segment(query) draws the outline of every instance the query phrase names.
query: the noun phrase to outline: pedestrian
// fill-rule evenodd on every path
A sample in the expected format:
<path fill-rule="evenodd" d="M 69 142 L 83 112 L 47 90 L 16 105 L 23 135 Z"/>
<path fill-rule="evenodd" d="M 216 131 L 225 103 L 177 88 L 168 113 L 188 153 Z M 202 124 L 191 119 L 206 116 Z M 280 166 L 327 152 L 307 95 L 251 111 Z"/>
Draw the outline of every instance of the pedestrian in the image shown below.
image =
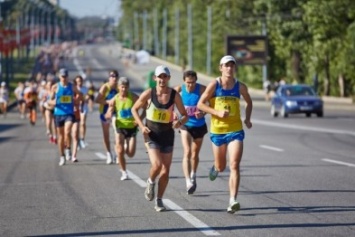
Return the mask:
<path fill-rule="evenodd" d="M 59 69 L 59 82 L 58 82 L 52 86 L 50 100 L 47 104 L 54 106 L 54 116 L 57 132 L 58 150 L 59 148 L 60 160 L 59 165 L 61 166 L 65 165 L 66 161 L 71 159 L 71 144 L 72 140 L 71 137 L 72 125 L 75 120 L 74 113 L 74 104 L 75 94 L 79 95 L 78 96 L 77 100 L 82 100 L 83 96 L 82 94 L 73 83 L 69 82 L 68 77 L 68 71 L 64 68 Z"/>
<path fill-rule="evenodd" d="M 244 123 L 247 128 L 252 128 L 251 118 L 252 108 L 253 107 L 251 98 L 249 94 L 247 86 L 233 76 L 236 70 L 236 62 L 233 56 L 227 55 L 220 59 L 219 69 L 222 75 L 211 82 L 210 82 L 200 99 L 197 108 L 211 115 L 210 137 L 212 142 L 212 147 L 214 158 L 214 164 L 210 171 L 209 177 L 211 181 L 215 180 L 219 172 L 225 171 L 227 161 L 226 157 L 228 152 L 230 170 L 229 185 L 230 200 L 227 210 L 228 213 L 234 213 L 240 209 L 240 205 L 237 198 L 240 180 L 240 163 L 242 158 L 244 134 L 243 125 L 240 113 L 240 97 L 242 96 L 246 102 Z"/>
<path fill-rule="evenodd" d="M 271 84 L 271 83 L 269 79 L 265 79 L 265 81 L 263 83 L 263 90 L 265 94 L 265 101 L 269 101 L 270 100 Z"/>
<path fill-rule="evenodd" d="M 137 95 L 129 90 L 129 82 L 128 78 L 124 77 L 120 77 L 118 81 L 118 85 L 119 93 L 115 95 L 111 104 L 106 114 L 106 118 L 111 119 L 115 113 L 115 130 L 116 128 L 115 137 L 115 149 L 118 157 L 117 157 L 121 172 L 121 180 L 128 180 L 128 174 L 126 170 L 126 161 L 124 155 L 127 154 L 127 156 L 131 158 L 135 155 L 136 149 L 136 137 L 138 129 L 138 126 L 133 117 L 131 111 L 133 104 L 137 101 L 138 97 Z M 140 118 L 144 120 L 145 111 L 141 114 Z"/>
<path fill-rule="evenodd" d="M 157 195 L 155 205 L 155 210 L 159 212 L 166 210 L 162 200 L 165 191 L 169 181 L 169 174 L 172 158 L 174 143 L 174 138 L 175 134 L 174 129 L 176 129 L 187 122 L 188 117 L 181 98 L 180 94 L 168 86 L 168 81 L 170 80 L 171 76 L 169 69 L 165 66 L 161 65 L 155 68 L 154 79 L 157 83 L 155 88 L 150 88 L 144 91 L 133 106 L 132 113 L 141 130 L 146 144 L 148 148 L 148 154 L 150 159 L 151 165 L 147 182 L 147 186 L 144 195 L 147 200 L 152 201 L 155 196 L 155 187 L 156 179 L 158 178 L 157 184 L 158 182 Z M 141 109 L 146 109 L 146 121 L 144 125 L 138 112 Z M 174 120 L 174 106 L 180 115 L 178 119 Z"/>
<path fill-rule="evenodd" d="M 184 84 L 175 88 L 175 90 L 181 94 L 182 100 L 186 110 L 189 119 L 184 125 L 180 127 L 181 138 L 184 151 L 182 165 L 185 178 L 186 182 L 186 186 L 187 194 L 193 194 L 197 188 L 196 175 L 197 170 L 199 163 L 199 154 L 203 141 L 204 136 L 208 132 L 207 127 L 205 120 L 205 113 L 197 108 L 197 104 L 201 96 L 206 88 L 204 85 L 197 83 L 197 72 L 190 70 L 183 72 Z"/>
<path fill-rule="evenodd" d="M 100 117 L 102 128 L 104 141 L 104 145 L 106 150 L 106 158 L 107 156 L 106 164 L 111 164 L 113 163 L 113 159 L 111 151 L 110 140 L 110 130 L 111 120 L 105 118 L 105 115 L 110 104 L 109 104 L 111 100 L 118 92 L 117 86 L 117 82 L 119 75 L 118 71 L 112 69 L 109 73 L 109 77 L 108 82 L 104 83 L 100 88 L 97 96 L 95 100 L 95 102 L 99 104 L 100 105 L 99 107 Z"/>

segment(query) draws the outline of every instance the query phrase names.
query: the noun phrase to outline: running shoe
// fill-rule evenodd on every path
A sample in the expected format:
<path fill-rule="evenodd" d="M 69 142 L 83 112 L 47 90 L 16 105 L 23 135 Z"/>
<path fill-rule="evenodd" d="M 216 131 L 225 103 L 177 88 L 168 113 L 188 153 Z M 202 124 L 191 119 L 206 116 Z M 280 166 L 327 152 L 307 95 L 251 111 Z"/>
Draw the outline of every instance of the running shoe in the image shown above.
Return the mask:
<path fill-rule="evenodd" d="M 156 199 L 155 209 L 157 212 L 161 212 L 166 210 L 165 205 L 164 207 L 162 199 L 158 198 L 159 199 Z"/>
<path fill-rule="evenodd" d="M 55 137 L 53 137 L 53 143 L 56 144 L 57 144 L 57 138 Z"/>
<path fill-rule="evenodd" d="M 112 157 L 112 156 L 110 152 L 107 152 L 107 157 L 106 164 L 112 164 L 112 160 L 113 162 Z"/>
<path fill-rule="evenodd" d="M 68 162 L 71 158 L 71 154 L 70 149 L 65 149 L 65 157 L 67 161 L 68 159 Z"/>
<path fill-rule="evenodd" d="M 232 214 L 239 210 L 240 210 L 240 203 L 236 201 L 232 201 L 234 202 L 231 202 L 227 209 L 227 212 Z"/>
<path fill-rule="evenodd" d="M 213 181 L 217 178 L 218 174 L 218 171 L 216 170 L 214 164 L 210 170 L 209 174 L 209 178 L 212 182 Z"/>
<path fill-rule="evenodd" d="M 154 194 L 155 183 L 151 184 L 148 179 L 147 181 L 147 187 L 146 187 L 144 195 L 145 195 L 146 200 L 151 201 L 154 199 L 155 193 Z"/>
<path fill-rule="evenodd" d="M 80 139 L 79 143 L 80 145 L 81 150 L 82 149 L 86 148 L 86 145 L 83 139 Z"/>
<path fill-rule="evenodd" d="M 76 157 L 72 157 L 72 162 L 74 163 L 78 162 L 77 158 Z"/>
<path fill-rule="evenodd" d="M 66 161 L 64 156 L 61 156 L 60 159 L 59 166 L 61 166 L 65 165 Z"/>
<path fill-rule="evenodd" d="M 126 171 L 123 171 L 120 179 L 121 181 L 128 180 L 128 175 Z"/>
<path fill-rule="evenodd" d="M 193 194 L 196 190 L 197 186 L 196 179 L 191 179 L 191 185 L 188 185 L 187 190 L 187 194 L 189 195 Z"/>

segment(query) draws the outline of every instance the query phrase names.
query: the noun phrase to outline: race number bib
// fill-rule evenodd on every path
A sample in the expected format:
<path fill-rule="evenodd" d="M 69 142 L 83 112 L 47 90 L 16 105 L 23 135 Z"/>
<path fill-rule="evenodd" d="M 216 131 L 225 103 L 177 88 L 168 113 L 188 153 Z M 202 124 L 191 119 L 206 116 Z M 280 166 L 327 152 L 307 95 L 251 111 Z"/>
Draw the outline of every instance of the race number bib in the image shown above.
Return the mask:
<path fill-rule="evenodd" d="M 152 116 L 152 121 L 164 123 L 169 123 L 171 114 L 169 110 L 155 109 L 154 110 Z"/>
<path fill-rule="evenodd" d="M 68 103 L 72 103 L 72 96 L 61 96 L 60 99 L 60 103 L 64 103 L 64 104 Z"/>
<path fill-rule="evenodd" d="M 195 116 L 195 114 L 198 110 L 197 106 L 185 106 L 185 109 L 189 117 L 190 116 Z"/>
<path fill-rule="evenodd" d="M 217 97 L 215 101 L 215 109 L 219 111 L 226 110 L 230 111 L 229 112 L 229 116 L 233 116 L 236 115 L 236 100 L 235 98 L 227 97 Z"/>

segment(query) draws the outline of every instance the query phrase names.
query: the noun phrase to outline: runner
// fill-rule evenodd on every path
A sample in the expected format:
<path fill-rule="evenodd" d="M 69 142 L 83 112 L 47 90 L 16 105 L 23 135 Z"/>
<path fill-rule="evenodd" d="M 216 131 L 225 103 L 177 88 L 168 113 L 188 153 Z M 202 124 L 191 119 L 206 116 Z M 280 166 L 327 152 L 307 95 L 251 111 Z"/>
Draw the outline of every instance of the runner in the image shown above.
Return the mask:
<path fill-rule="evenodd" d="M 95 99 L 95 95 L 96 89 L 93 83 L 89 79 L 89 82 L 88 80 L 86 86 L 88 89 L 88 107 L 90 112 L 93 112 L 93 107 Z"/>
<path fill-rule="evenodd" d="M 125 77 L 120 77 L 118 83 L 119 93 L 115 95 L 111 104 L 111 105 L 106 114 L 106 118 L 111 119 L 114 112 L 116 114 L 115 125 L 116 130 L 115 137 L 116 142 L 115 144 L 116 152 L 118 156 L 119 165 L 122 173 L 121 180 L 128 180 L 128 175 L 126 171 L 126 163 L 124 155 L 126 153 L 128 157 L 132 158 L 135 154 L 136 148 L 136 135 L 138 130 L 138 126 L 133 117 L 131 111 L 132 105 L 138 100 L 138 96 L 129 90 L 129 80 Z M 145 111 L 141 114 L 140 118 L 144 119 L 145 115 Z"/>
<path fill-rule="evenodd" d="M 89 98 L 88 91 L 87 87 L 83 85 L 83 79 L 79 74 L 75 79 L 75 83 L 78 89 L 79 90 L 80 90 L 84 97 L 84 102 L 81 104 L 80 109 L 79 138 L 79 147 L 82 149 L 84 149 L 87 145 L 85 141 L 86 131 L 86 124 L 88 109 L 88 105 L 87 103 Z"/>
<path fill-rule="evenodd" d="M 46 93 L 45 100 L 43 104 L 43 105 L 45 109 L 45 113 L 46 133 L 47 137 L 48 135 L 49 141 L 49 142 L 53 144 L 57 144 L 57 133 L 54 120 L 54 106 L 52 106 L 48 103 L 50 99 L 51 93 L 51 88 L 54 83 L 52 80 L 51 81 L 47 81 L 46 86 Z"/>
<path fill-rule="evenodd" d="M 169 181 L 169 174 L 172 158 L 174 143 L 174 129 L 176 129 L 187 122 L 188 118 L 186 111 L 182 102 L 181 96 L 173 89 L 167 86 L 171 76 L 168 68 L 164 66 L 158 66 L 155 70 L 155 79 L 157 83 L 156 88 L 150 88 L 144 91 L 134 105 L 132 109 L 132 113 L 143 134 L 145 142 L 148 144 L 148 152 L 151 164 L 146 190 L 144 195 L 147 200 L 152 201 L 155 196 L 155 180 L 159 177 L 157 195 L 155 206 L 155 210 L 159 212 L 166 210 L 162 200 L 164 193 Z M 138 111 L 146 108 L 146 124 L 144 125 Z M 173 120 L 174 107 L 175 105 L 181 116 L 178 120 Z"/>
<path fill-rule="evenodd" d="M 78 162 L 77 156 L 77 152 L 79 145 L 79 132 L 81 120 L 81 111 L 80 109 L 84 103 L 84 97 L 83 93 L 81 98 L 80 99 L 80 95 L 76 93 L 74 93 L 74 119 L 71 131 L 72 144 L 72 156 L 70 157 L 66 156 L 67 161 L 68 160 L 72 159 L 71 160 L 73 163 Z M 76 80 L 78 77 L 82 78 L 79 74 L 74 80 L 74 86 L 77 87 L 78 91 L 82 91 L 79 88 L 78 84 L 76 84 Z"/>
<path fill-rule="evenodd" d="M 209 83 L 205 91 L 202 95 L 198 103 L 198 109 L 203 111 L 212 115 L 211 119 L 210 134 L 214 158 L 214 164 L 210 171 L 209 177 L 211 181 L 215 180 L 219 172 L 223 172 L 226 167 L 226 157 L 228 151 L 230 169 L 229 188 L 230 196 L 229 205 L 227 209 L 227 213 L 234 213 L 240 209 L 240 205 L 237 198 L 240 180 L 240 163 L 242 158 L 243 150 L 244 131 L 240 113 L 240 98 L 242 95 L 246 103 L 244 124 L 248 128 L 252 128 L 251 117 L 252 109 L 253 105 L 246 85 L 233 76 L 236 69 L 236 61 L 232 56 L 228 55 L 221 58 L 219 68 L 221 76 Z M 209 102 L 209 105 L 205 104 Z"/>
<path fill-rule="evenodd" d="M 183 75 L 184 84 L 175 88 L 177 92 L 181 93 L 182 100 L 190 120 L 180 127 L 181 138 L 184 151 L 182 166 L 185 177 L 187 194 L 193 194 L 197 187 L 196 176 L 196 172 L 198 167 L 199 161 L 199 154 L 203 141 L 204 135 L 208 132 L 207 127 L 205 120 L 205 113 L 197 109 L 197 103 L 200 98 L 202 93 L 205 91 L 206 87 L 196 82 L 197 80 L 197 75 L 195 71 L 185 71 Z"/>
<path fill-rule="evenodd" d="M 71 135 L 72 125 L 74 121 L 74 95 L 78 94 L 80 101 L 83 97 L 82 94 L 73 84 L 68 81 L 68 71 L 63 68 L 59 70 L 59 82 L 52 86 L 51 95 L 51 99 L 48 104 L 55 106 L 54 110 L 55 122 L 57 130 L 58 140 L 58 147 L 60 156 L 60 160 L 59 165 L 61 166 L 65 165 L 67 159 L 69 160 L 71 157 Z"/>
<path fill-rule="evenodd" d="M 24 93 L 24 97 L 27 109 L 29 114 L 28 116 L 30 124 L 33 126 L 35 125 L 37 118 L 37 106 L 38 98 L 37 85 L 34 79 L 29 82 L 29 85 L 25 88 Z"/>
<path fill-rule="evenodd" d="M 24 88 L 25 90 L 24 83 L 22 82 L 18 82 L 18 86 L 15 88 L 14 93 L 16 98 L 17 106 L 18 110 L 20 114 L 20 118 L 23 119 L 25 118 L 26 102 L 25 104 L 24 95 Z"/>
<path fill-rule="evenodd" d="M 39 110 L 42 116 L 42 121 L 46 122 L 45 121 L 45 109 L 43 105 L 43 104 L 46 99 L 46 94 L 47 92 L 45 87 L 46 85 L 46 81 L 44 80 L 42 80 L 40 84 L 40 85 L 37 90 L 39 105 Z"/>
<path fill-rule="evenodd" d="M 7 114 L 7 110 L 9 97 L 9 93 L 7 88 L 6 87 L 6 82 L 1 82 L 0 93 L 0 112 L 2 113 L 2 117 L 5 118 Z"/>
<path fill-rule="evenodd" d="M 109 71 L 109 78 L 108 82 L 104 83 L 101 87 L 96 98 L 95 102 L 99 104 L 100 104 L 99 110 L 100 112 L 100 117 L 102 128 L 104 141 L 104 145 L 106 150 L 107 157 L 106 164 L 111 164 L 113 163 L 113 159 L 110 146 L 110 135 L 109 131 L 111 123 L 111 121 L 110 120 L 105 118 L 105 115 L 109 106 L 112 101 L 111 99 L 118 93 L 117 85 L 118 75 L 119 77 L 118 71 L 114 70 Z"/>

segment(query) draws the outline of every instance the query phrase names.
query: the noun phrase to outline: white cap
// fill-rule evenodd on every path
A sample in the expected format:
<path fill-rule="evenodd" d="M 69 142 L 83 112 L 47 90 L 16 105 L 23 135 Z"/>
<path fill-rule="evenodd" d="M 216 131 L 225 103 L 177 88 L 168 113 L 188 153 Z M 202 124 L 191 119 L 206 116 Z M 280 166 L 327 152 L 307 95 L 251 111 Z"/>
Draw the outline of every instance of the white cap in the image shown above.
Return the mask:
<path fill-rule="evenodd" d="M 1 82 L 1 86 L 6 86 L 6 82 L 2 81 L 4 82 Z"/>
<path fill-rule="evenodd" d="M 236 63 L 236 61 L 234 57 L 230 55 L 225 55 L 227 56 L 222 57 L 220 61 L 220 65 L 225 64 L 229 62 L 234 62 L 235 65 Z"/>
<path fill-rule="evenodd" d="M 166 75 L 170 76 L 170 72 L 168 68 L 165 66 L 161 65 L 156 67 L 154 75 L 156 76 L 160 76 L 162 74 L 168 74 Z"/>

